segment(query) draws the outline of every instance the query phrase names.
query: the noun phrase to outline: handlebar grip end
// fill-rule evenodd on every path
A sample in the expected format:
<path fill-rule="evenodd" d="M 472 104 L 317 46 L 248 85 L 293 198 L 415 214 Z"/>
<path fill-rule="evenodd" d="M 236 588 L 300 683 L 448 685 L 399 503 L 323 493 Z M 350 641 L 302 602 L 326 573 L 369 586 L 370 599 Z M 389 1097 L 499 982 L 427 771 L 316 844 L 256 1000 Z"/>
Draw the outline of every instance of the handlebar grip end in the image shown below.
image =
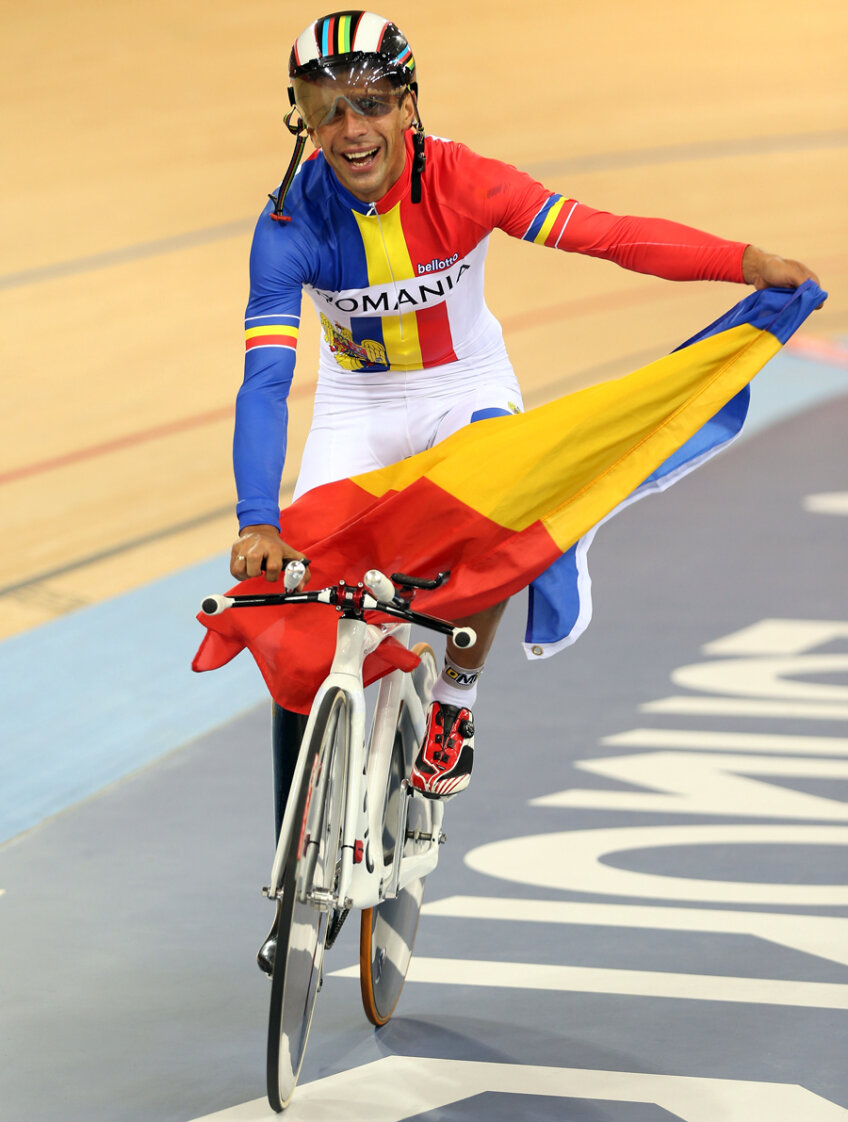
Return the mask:
<path fill-rule="evenodd" d="M 214 594 L 204 598 L 201 605 L 201 611 L 207 615 L 216 615 L 221 613 L 231 606 L 233 602 L 231 598 L 218 594 Z"/>
<path fill-rule="evenodd" d="M 395 595 L 396 590 L 394 585 L 390 579 L 384 574 L 378 570 L 372 568 L 364 575 L 364 582 L 366 586 L 378 600 L 386 602 L 391 602 Z"/>

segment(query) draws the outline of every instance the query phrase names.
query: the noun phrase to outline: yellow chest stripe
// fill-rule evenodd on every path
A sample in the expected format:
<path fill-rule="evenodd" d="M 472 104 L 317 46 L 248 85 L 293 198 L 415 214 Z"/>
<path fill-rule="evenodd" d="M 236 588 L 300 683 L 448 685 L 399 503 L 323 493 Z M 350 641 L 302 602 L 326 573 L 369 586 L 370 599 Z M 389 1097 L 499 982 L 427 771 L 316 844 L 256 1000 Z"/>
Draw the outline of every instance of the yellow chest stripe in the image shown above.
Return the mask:
<path fill-rule="evenodd" d="M 354 212 L 365 250 L 369 285 L 375 286 L 408 280 L 414 276 L 414 269 L 404 236 L 400 218 L 400 202 L 391 211 L 380 215 L 364 215 Z M 384 345 L 390 366 L 400 369 L 419 369 L 423 367 L 416 314 L 412 312 L 403 313 L 400 309 L 381 318 Z"/>

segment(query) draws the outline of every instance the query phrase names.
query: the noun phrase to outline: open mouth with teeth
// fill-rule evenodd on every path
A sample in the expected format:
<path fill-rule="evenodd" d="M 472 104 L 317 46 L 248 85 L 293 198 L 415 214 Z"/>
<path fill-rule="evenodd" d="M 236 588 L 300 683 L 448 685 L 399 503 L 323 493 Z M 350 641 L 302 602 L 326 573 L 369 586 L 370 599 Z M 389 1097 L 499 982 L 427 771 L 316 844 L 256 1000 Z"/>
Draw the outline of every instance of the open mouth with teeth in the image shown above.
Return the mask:
<path fill-rule="evenodd" d="M 345 160 L 352 168 L 366 168 L 371 166 L 378 154 L 380 148 L 376 147 L 365 152 L 347 153 L 342 153 Z"/>

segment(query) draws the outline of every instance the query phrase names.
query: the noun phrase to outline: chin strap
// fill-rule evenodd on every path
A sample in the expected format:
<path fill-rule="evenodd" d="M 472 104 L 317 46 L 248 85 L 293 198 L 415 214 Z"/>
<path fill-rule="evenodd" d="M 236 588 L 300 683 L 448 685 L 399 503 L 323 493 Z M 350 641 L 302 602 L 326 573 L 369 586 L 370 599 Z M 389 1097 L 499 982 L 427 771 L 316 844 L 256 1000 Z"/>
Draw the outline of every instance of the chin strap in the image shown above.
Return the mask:
<path fill-rule="evenodd" d="M 421 178 L 426 167 L 425 135 L 418 108 L 417 97 L 418 88 L 416 83 L 412 83 L 409 88 L 412 97 L 415 114 L 414 126 L 415 132 L 413 139 L 413 161 L 411 177 L 411 203 L 416 204 L 421 202 Z"/>
<path fill-rule="evenodd" d="M 277 194 L 270 194 L 269 197 L 274 204 L 274 209 L 270 216 L 274 220 L 285 222 L 291 222 L 291 216 L 282 213 L 286 196 L 292 184 L 307 143 L 307 137 L 303 120 L 298 115 L 296 125 L 291 122 L 297 111 L 294 106 L 284 118 L 286 126 L 291 134 L 296 137 L 295 149 Z"/>

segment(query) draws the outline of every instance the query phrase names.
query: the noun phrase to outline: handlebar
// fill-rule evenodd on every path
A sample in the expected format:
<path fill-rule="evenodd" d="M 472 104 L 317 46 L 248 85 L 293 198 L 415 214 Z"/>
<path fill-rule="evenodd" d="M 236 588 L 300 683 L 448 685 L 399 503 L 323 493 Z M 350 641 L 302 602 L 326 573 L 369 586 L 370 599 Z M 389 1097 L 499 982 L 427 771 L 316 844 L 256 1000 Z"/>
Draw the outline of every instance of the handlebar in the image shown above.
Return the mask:
<path fill-rule="evenodd" d="M 204 597 L 200 610 L 207 615 L 218 615 L 232 608 L 274 606 L 299 603 L 323 603 L 334 607 L 343 614 L 355 618 L 361 618 L 364 610 L 378 611 L 450 636 L 458 648 L 470 648 L 476 643 L 476 633 L 471 627 L 457 627 L 446 621 L 414 611 L 408 606 L 416 588 L 430 589 L 439 587 L 447 581 L 449 572 L 442 572 L 434 581 L 426 581 L 395 574 L 390 578 L 375 568 L 365 574 L 364 583 L 353 587 L 342 580 L 337 584 L 320 590 L 296 592 L 306 571 L 304 563 L 294 559 L 286 565 L 283 575 L 286 593 L 249 594 L 230 596 L 215 594 Z"/>

